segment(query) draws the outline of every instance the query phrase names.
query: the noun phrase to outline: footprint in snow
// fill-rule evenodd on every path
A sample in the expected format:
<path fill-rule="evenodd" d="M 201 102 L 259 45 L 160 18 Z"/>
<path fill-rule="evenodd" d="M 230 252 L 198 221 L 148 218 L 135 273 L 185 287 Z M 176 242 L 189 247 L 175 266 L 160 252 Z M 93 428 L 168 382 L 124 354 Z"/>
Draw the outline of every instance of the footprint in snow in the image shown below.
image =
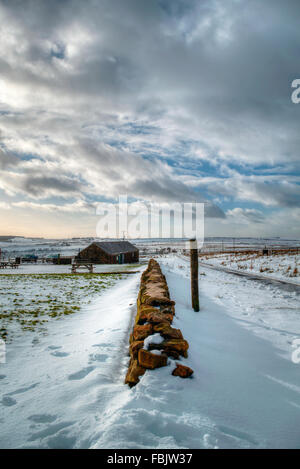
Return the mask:
<path fill-rule="evenodd" d="M 64 421 L 54 424 L 50 425 L 43 430 L 40 431 L 32 434 L 28 439 L 28 441 L 34 441 L 38 439 L 46 438 L 53 435 L 66 428 L 74 424 L 74 422 L 68 421 Z"/>
<path fill-rule="evenodd" d="M 7 393 L 7 396 L 10 396 L 18 394 L 22 394 L 32 389 L 33 389 L 41 383 L 37 382 L 29 386 L 17 389 L 17 390 Z"/>
<path fill-rule="evenodd" d="M 51 449 L 73 449 L 76 442 L 76 437 L 69 436 L 64 433 L 66 432 L 60 432 L 59 434 L 47 439 L 47 446 Z"/>
<path fill-rule="evenodd" d="M 50 423 L 54 422 L 57 418 L 57 416 L 48 414 L 35 414 L 28 417 L 28 420 L 32 421 L 36 423 Z"/>
<path fill-rule="evenodd" d="M 69 356 L 69 353 L 57 351 L 54 352 L 50 354 L 53 356 L 58 357 L 64 357 Z"/>
<path fill-rule="evenodd" d="M 5 379 L 6 377 L 6 375 L 0 375 L 0 379 Z"/>
<path fill-rule="evenodd" d="M 49 346 L 48 349 L 51 350 L 57 350 L 63 347 L 61 346 Z"/>
<path fill-rule="evenodd" d="M 104 331 L 104 329 L 100 329 L 94 333 L 96 334 L 100 333 Z"/>
<path fill-rule="evenodd" d="M 90 358 L 90 362 L 105 362 L 107 360 L 108 356 L 107 354 L 91 354 L 89 358 Z"/>
<path fill-rule="evenodd" d="M 84 368 L 81 370 L 68 376 L 68 379 L 71 380 L 80 380 L 84 378 L 96 368 L 94 366 L 90 366 L 85 368 Z"/>
<path fill-rule="evenodd" d="M 94 344 L 93 347 L 111 347 L 111 344 L 109 343 L 101 343 L 97 344 Z"/>
<path fill-rule="evenodd" d="M 17 402 L 15 399 L 14 399 L 8 396 L 4 396 L 1 401 L 2 405 L 7 406 L 7 407 L 12 406 L 18 403 Z"/>

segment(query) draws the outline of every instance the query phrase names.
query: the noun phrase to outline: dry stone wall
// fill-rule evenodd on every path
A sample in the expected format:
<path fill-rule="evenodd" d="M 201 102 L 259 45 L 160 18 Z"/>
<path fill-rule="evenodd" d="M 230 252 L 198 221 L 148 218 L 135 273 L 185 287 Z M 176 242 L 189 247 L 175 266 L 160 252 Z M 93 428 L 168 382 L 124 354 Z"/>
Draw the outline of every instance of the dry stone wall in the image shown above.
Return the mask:
<path fill-rule="evenodd" d="M 129 348 L 130 360 L 127 374 L 125 379 L 125 383 L 132 387 L 139 382 L 139 377 L 143 375 L 147 369 L 154 369 L 168 365 L 168 357 L 175 359 L 180 359 L 180 357 L 187 357 L 189 345 L 187 341 L 183 338 L 181 331 L 172 327 L 173 318 L 175 314 L 175 302 L 171 300 L 167 283 L 158 262 L 151 258 L 147 268 L 142 274 L 140 288 L 137 301 L 137 313 L 133 330 L 130 336 L 130 344 Z M 176 367 L 171 374 L 185 378 L 190 376 L 194 373 L 192 369 L 180 363 L 176 363 Z"/>

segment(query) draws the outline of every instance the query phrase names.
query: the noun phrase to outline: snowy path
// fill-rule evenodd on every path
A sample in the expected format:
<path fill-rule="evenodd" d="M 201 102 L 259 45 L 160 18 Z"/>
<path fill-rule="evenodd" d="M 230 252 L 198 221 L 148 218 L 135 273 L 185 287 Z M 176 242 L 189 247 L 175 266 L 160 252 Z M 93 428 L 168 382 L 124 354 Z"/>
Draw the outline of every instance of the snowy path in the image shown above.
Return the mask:
<path fill-rule="evenodd" d="M 209 265 L 225 271 L 247 276 L 248 273 L 249 278 L 257 276 L 260 279 L 269 279 L 274 282 L 285 284 L 297 284 L 300 288 L 300 280 L 299 273 L 300 261 L 299 254 L 294 253 L 278 254 L 274 254 L 267 256 L 260 256 L 256 254 L 244 253 L 228 254 L 224 253 L 210 256 L 209 257 L 200 258 L 201 264 Z"/>
<path fill-rule="evenodd" d="M 139 273 L 125 280 L 121 280 L 118 284 L 101 295 L 93 304 L 77 314 L 49 324 L 48 336 L 33 341 L 30 334 L 26 336 L 26 342 L 17 341 L 8 346 L 6 364 L 0 365 L 0 423 L 0 447 L 46 447 L 55 448 L 90 447 L 94 428 L 101 428 L 101 422 L 105 415 L 106 409 L 118 393 L 119 389 L 123 382 L 127 360 L 126 353 L 128 345 L 129 330 L 132 322 L 140 277 Z"/>
<path fill-rule="evenodd" d="M 199 405 L 214 423 L 214 429 L 223 432 L 222 436 L 215 434 L 216 444 L 225 447 L 229 444 L 238 447 L 248 446 L 253 447 L 300 447 L 300 366 L 292 363 L 290 357 L 292 350 L 290 342 L 291 337 L 300 337 L 299 299 L 297 316 L 287 320 L 288 330 L 279 328 L 272 331 L 268 323 L 269 317 L 263 322 L 259 314 L 256 322 L 253 316 L 260 307 L 255 300 L 260 297 L 266 308 L 274 306 L 274 291 L 243 279 L 236 278 L 232 285 L 226 281 L 226 274 L 211 271 L 204 277 L 200 277 L 201 313 L 198 313 L 197 328 L 193 327 L 193 313 L 189 313 L 188 306 L 190 301 L 189 294 L 188 265 L 176 269 L 176 261 L 166 270 L 171 296 L 177 301 L 176 308 L 177 314 L 186 314 L 184 334 L 191 344 L 190 351 L 191 367 L 198 367 L 199 393 Z M 275 301 L 278 306 L 286 299 L 280 293 Z M 290 306 L 297 307 L 293 293 L 290 299 Z M 182 281 L 178 283 L 178 274 L 173 271 L 182 271 Z M 187 396 L 188 403 L 193 397 Z M 238 321 L 234 320 L 230 315 L 234 316 Z"/>
<path fill-rule="evenodd" d="M 7 365 L 0 365 L 0 447 L 81 448 L 215 448 L 300 447 L 300 366 L 291 363 L 292 339 L 299 336 L 299 296 L 237 277 L 230 278 L 223 272 L 210 271 L 201 277 L 201 313 L 195 313 L 190 309 L 188 264 L 177 258 L 171 257 L 160 261 L 167 278 L 172 298 L 176 300 L 176 315 L 173 326 L 180 328 L 190 344 L 189 358 L 182 361 L 195 370 L 194 378 L 186 380 L 171 376 L 171 366 L 146 373 L 135 388 L 129 389 L 123 382 L 126 370 L 128 339 L 141 275 L 133 275 L 107 291 L 90 307 L 78 314 L 52 324 L 48 336 L 40 338 L 38 343 L 20 342 L 7 352 Z"/>
<path fill-rule="evenodd" d="M 199 262 L 200 267 L 221 271 L 242 277 L 246 277 L 250 280 L 256 280 L 261 281 L 267 284 L 273 284 L 282 288 L 288 291 L 300 291 L 300 284 L 298 283 L 273 277 L 269 276 L 260 275 L 256 273 L 246 272 L 236 270 L 227 268 L 221 266 L 209 264 L 204 262 Z"/>

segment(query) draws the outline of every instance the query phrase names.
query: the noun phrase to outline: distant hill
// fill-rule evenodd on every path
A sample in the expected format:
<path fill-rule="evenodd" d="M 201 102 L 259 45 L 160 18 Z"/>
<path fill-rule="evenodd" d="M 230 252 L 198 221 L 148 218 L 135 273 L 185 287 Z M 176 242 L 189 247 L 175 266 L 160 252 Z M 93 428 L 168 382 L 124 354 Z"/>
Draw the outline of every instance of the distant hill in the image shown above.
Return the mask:
<path fill-rule="evenodd" d="M 18 238 L 23 238 L 20 236 L 0 236 L 0 241 L 10 241 L 11 239 Z"/>
<path fill-rule="evenodd" d="M 0 241 L 4 242 L 7 241 L 11 241 L 13 239 L 17 239 L 15 238 L 22 239 L 27 239 L 36 240 L 45 239 L 43 238 L 38 237 L 34 238 L 30 237 L 31 238 L 27 238 L 23 236 L 18 236 L 4 235 L 0 235 Z"/>

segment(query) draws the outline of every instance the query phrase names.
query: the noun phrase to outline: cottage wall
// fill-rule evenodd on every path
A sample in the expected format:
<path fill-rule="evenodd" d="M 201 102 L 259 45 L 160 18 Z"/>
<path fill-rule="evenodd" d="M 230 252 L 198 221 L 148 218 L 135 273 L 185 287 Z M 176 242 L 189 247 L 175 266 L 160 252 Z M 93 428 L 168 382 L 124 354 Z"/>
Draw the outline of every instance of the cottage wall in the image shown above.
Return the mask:
<path fill-rule="evenodd" d="M 119 264 L 119 255 L 110 255 L 106 253 L 99 246 L 92 244 L 84 249 L 78 254 L 77 259 L 78 260 L 91 262 L 97 264 Z M 139 251 L 124 253 L 124 263 L 131 263 L 139 261 Z"/>
<path fill-rule="evenodd" d="M 80 252 L 77 257 L 78 260 L 87 261 L 95 263 L 115 263 L 111 258 L 112 256 L 107 255 L 104 251 L 97 246 L 92 244 Z"/>
<path fill-rule="evenodd" d="M 139 251 L 134 251 L 136 252 L 132 252 L 126 253 L 124 255 L 124 263 L 128 263 L 137 262 L 139 261 Z"/>

